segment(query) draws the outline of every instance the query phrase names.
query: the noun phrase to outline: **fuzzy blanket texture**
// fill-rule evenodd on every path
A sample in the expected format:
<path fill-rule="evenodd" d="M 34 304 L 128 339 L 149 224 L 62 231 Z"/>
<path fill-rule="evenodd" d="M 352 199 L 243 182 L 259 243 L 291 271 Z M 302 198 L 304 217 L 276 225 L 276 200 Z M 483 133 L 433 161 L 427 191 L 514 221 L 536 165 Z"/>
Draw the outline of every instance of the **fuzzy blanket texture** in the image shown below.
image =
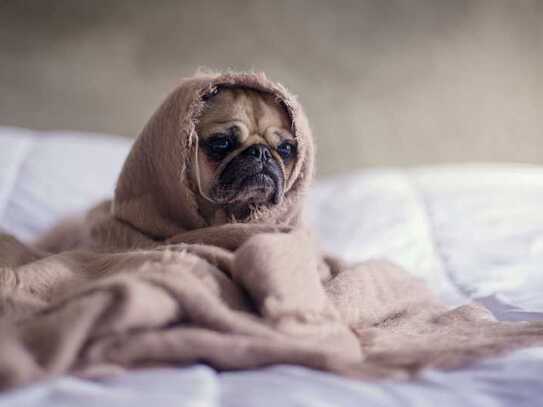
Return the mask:
<path fill-rule="evenodd" d="M 314 146 L 307 120 L 300 105 L 283 87 L 268 80 L 263 74 L 206 74 L 183 80 L 155 113 L 135 143 L 119 177 L 114 199 L 94 207 L 84 219 L 63 223 L 30 247 L 7 235 L 0 236 L 0 388 L 5 389 L 66 373 L 98 378 L 130 368 L 204 362 L 220 370 L 245 369 L 280 363 L 297 364 L 363 379 L 408 378 L 424 367 L 454 368 L 479 359 L 523 347 L 543 344 L 543 322 L 498 322 L 482 305 L 472 304 L 449 310 L 419 281 L 391 263 L 377 260 L 351 266 L 321 253 L 311 232 L 303 223 L 302 207 L 314 171 Z M 199 214 L 192 162 L 198 147 L 195 125 L 207 97 L 218 86 L 241 86 L 273 94 L 288 109 L 300 154 L 280 204 L 260 211 L 246 223 L 211 225 Z"/>

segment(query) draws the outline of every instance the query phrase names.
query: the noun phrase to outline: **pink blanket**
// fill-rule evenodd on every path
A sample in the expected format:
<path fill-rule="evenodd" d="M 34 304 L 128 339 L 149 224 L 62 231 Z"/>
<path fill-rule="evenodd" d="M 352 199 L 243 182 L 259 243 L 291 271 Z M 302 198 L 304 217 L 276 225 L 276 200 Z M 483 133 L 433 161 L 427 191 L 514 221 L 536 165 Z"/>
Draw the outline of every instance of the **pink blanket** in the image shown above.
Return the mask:
<path fill-rule="evenodd" d="M 313 143 L 307 120 L 299 103 L 283 88 L 260 74 L 208 74 L 186 79 L 175 89 L 153 116 L 135 143 L 120 175 L 114 199 L 96 206 L 84 219 L 59 226 L 34 247 L 28 247 L 9 236 L 0 236 L 0 388 L 8 388 L 61 374 L 70 373 L 93 377 L 137 367 L 205 362 L 218 369 L 246 369 L 278 363 L 292 363 L 360 378 L 407 377 L 425 367 L 451 368 L 517 348 L 543 344 L 543 322 L 497 322 L 483 306 L 475 304 L 449 310 L 423 284 L 390 263 L 378 260 L 351 266 L 322 254 L 302 220 L 302 206 L 314 169 Z M 208 226 L 199 213 L 191 163 L 197 148 L 195 122 L 205 103 L 205 96 L 218 86 L 241 86 L 273 94 L 287 108 L 299 149 L 299 157 L 281 203 L 255 214 L 248 222 Z"/>

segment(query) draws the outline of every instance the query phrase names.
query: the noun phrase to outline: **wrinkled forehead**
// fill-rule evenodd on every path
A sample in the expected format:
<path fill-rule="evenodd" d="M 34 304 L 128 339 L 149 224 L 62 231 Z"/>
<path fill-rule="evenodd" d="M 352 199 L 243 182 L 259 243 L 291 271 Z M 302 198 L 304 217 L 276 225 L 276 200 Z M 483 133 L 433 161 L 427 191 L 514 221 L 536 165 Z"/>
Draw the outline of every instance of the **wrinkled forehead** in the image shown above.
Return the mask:
<path fill-rule="evenodd" d="M 207 100 L 203 111 L 198 121 L 200 128 L 203 127 L 226 125 L 237 121 L 256 131 L 270 127 L 280 128 L 289 131 L 291 127 L 291 121 L 286 109 L 272 94 L 261 92 L 251 89 L 239 87 L 230 87 L 220 89 L 218 93 Z"/>

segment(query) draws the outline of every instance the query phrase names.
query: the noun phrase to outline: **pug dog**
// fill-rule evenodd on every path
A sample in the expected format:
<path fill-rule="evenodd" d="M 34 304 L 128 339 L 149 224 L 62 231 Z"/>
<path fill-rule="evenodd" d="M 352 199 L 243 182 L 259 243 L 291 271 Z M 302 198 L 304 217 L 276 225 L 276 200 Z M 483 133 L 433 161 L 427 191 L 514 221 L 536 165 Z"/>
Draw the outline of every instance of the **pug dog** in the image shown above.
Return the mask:
<path fill-rule="evenodd" d="M 198 144 L 198 159 L 194 170 L 197 174 L 200 197 L 199 205 L 206 218 L 212 218 L 225 217 L 235 221 L 244 221 L 259 207 L 279 204 L 283 197 L 285 186 L 294 166 L 297 156 L 297 142 L 290 129 L 291 121 L 285 108 L 273 95 L 246 88 L 232 87 L 219 89 L 207 99 L 206 106 L 197 123 Z"/>

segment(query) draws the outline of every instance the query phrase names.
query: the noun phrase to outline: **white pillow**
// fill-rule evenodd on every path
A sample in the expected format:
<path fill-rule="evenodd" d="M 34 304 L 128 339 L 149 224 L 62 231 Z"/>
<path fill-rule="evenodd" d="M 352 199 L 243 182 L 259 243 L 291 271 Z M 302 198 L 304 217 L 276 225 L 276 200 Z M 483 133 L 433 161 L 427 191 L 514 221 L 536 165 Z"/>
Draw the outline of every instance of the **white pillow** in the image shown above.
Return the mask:
<path fill-rule="evenodd" d="M 37 132 L 16 128 L 0 128 L 0 227 L 24 240 L 31 239 L 48 228 L 64 216 L 85 210 L 100 200 L 111 196 L 117 176 L 131 144 L 130 140 L 118 137 L 70 132 Z"/>

